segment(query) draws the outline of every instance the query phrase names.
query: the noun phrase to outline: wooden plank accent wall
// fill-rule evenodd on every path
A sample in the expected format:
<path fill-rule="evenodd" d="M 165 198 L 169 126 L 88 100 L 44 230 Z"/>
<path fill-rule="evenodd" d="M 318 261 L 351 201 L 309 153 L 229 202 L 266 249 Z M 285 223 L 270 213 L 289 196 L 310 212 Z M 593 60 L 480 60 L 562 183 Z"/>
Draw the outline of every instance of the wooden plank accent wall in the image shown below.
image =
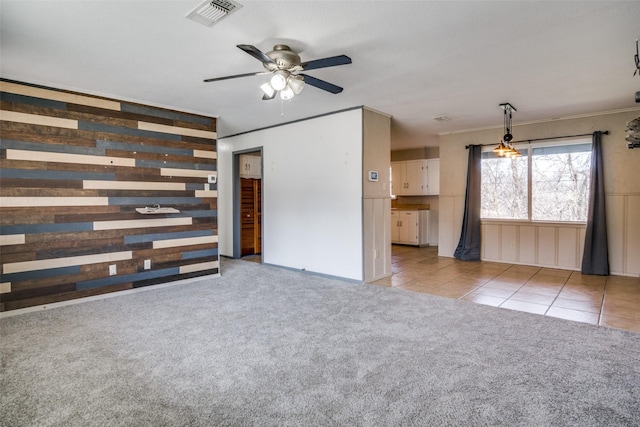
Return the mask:
<path fill-rule="evenodd" d="M 0 312 L 218 273 L 219 269 L 216 184 L 207 184 L 207 175 L 216 175 L 216 118 L 208 117 L 0 79 Z M 135 210 L 156 204 L 177 209 L 180 213 L 142 214 Z M 117 274 L 109 275 L 109 265 L 116 265 Z M 144 260 L 150 260 L 152 268 L 144 270 Z"/>

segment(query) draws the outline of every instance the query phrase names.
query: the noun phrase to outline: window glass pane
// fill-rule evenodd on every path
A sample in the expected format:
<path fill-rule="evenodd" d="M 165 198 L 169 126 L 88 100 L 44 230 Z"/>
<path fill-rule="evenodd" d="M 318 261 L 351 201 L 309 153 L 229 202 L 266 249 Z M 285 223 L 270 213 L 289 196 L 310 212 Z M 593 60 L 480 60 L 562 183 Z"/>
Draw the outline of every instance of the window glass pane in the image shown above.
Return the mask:
<path fill-rule="evenodd" d="M 523 148 L 521 157 L 511 158 L 500 157 L 490 151 L 482 153 L 481 188 L 481 218 L 508 219 L 528 219 L 528 170 L 527 150 Z"/>
<path fill-rule="evenodd" d="M 590 176 L 591 143 L 560 146 L 533 148 L 532 157 L 532 220 L 565 221 L 578 221 L 585 222 L 587 217 L 589 184 Z"/>

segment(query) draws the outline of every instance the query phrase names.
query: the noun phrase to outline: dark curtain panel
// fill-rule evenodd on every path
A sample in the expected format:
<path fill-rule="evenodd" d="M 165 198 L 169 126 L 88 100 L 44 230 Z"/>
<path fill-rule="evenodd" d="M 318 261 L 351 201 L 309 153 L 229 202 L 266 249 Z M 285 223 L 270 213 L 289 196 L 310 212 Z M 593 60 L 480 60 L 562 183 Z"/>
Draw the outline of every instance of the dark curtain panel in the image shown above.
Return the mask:
<path fill-rule="evenodd" d="M 481 145 L 470 145 L 469 150 L 467 181 L 467 185 L 465 199 L 465 207 L 461 234 L 459 243 L 454 253 L 455 258 L 465 261 L 480 261 L 480 243 L 481 239 L 480 232 L 481 187 Z"/>
<path fill-rule="evenodd" d="M 601 132 L 597 131 L 593 135 L 589 202 L 585 241 L 581 272 L 584 274 L 597 275 L 609 275 L 608 246 L 606 224 L 604 182 L 601 142 L 602 137 Z"/>

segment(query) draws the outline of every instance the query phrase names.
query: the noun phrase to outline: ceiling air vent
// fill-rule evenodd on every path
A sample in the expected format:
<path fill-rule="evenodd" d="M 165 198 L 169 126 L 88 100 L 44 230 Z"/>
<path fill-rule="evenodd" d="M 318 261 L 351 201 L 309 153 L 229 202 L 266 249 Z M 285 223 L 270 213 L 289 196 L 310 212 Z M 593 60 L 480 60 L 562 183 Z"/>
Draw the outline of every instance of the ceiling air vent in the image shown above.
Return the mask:
<path fill-rule="evenodd" d="M 187 14 L 186 13 L 185 17 L 207 26 L 211 26 L 226 16 L 242 7 L 239 3 L 227 0 L 207 0 L 197 6 Z"/>

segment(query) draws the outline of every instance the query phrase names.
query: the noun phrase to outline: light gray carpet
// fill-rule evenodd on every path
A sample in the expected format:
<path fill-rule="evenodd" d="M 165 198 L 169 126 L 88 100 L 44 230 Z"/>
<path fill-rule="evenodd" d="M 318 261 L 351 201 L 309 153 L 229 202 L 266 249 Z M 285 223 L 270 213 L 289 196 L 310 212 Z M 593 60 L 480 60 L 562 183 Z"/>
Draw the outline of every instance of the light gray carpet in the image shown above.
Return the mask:
<path fill-rule="evenodd" d="M 640 334 L 484 306 L 417 293 L 335 280 L 253 263 L 224 259 L 220 278 L 1 319 L 1 426 L 22 426 L 388 426 L 493 425 L 516 426 L 640 426 Z"/>

